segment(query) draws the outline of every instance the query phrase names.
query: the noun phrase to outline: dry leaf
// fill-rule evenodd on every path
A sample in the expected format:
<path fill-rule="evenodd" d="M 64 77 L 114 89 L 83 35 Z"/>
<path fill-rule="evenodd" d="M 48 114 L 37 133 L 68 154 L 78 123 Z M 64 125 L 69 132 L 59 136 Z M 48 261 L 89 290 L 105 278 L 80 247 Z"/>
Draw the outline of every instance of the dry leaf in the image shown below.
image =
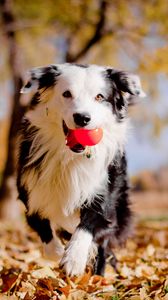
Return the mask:
<path fill-rule="evenodd" d="M 64 294 L 67 298 L 70 292 L 71 288 L 71 286 L 70 285 L 67 285 L 64 287 L 58 289 L 63 293 L 64 293 Z"/>
<path fill-rule="evenodd" d="M 140 288 L 140 299 L 143 300 L 150 300 L 151 298 L 147 295 L 147 291 L 146 291 L 145 287 L 141 287 L 143 288 Z"/>
<path fill-rule="evenodd" d="M 15 285 L 19 275 L 18 270 L 12 269 L 12 268 L 8 270 L 7 269 L 3 269 L 1 272 L 1 274 L 2 284 L 0 288 L 2 292 L 7 292 Z"/>
<path fill-rule="evenodd" d="M 54 272 L 52 271 L 50 267 L 46 266 L 46 267 L 35 270 L 31 273 L 33 277 L 38 278 L 43 278 L 47 277 L 56 278 L 56 276 Z"/>
<path fill-rule="evenodd" d="M 120 275 L 125 278 L 129 278 L 132 277 L 133 273 L 132 269 L 130 268 L 124 263 L 123 267 L 121 268 Z"/>
<path fill-rule="evenodd" d="M 151 244 L 149 244 L 146 249 L 147 255 L 150 257 L 154 255 L 155 251 L 155 249 L 153 245 Z"/>
<path fill-rule="evenodd" d="M 90 271 L 86 273 L 82 276 L 78 278 L 80 279 L 78 279 L 74 282 L 80 286 L 83 286 L 88 285 L 89 282 L 92 274 L 91 275 L 91 271 Z"/>

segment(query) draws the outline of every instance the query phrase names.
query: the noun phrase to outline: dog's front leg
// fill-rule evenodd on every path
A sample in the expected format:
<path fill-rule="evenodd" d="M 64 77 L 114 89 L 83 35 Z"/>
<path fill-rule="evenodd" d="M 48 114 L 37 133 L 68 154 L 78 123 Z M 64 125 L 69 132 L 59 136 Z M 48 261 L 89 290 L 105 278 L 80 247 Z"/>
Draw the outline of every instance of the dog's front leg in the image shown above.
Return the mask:
<path fill-rule="evenodd" d="M 92 233 L 87 230 L 88 229 L 80 225 L 82 224 L 80 224 L 72 236 L 72 237 L 70 241 L 67 245 L 65 252 L 60 264 L 63 268 L 65 270 L 66 274 L 71 276 L 78 275 L 84 273 L 86 266 L 89 254 L 92 247 L 92 243 L 93 237 Z"/>
<path fill-rule="evenodd" d="M 95 242 L 95 235 L 100 231 L 108 227 L 108 221 L 104 218 L 103 213 L 104 208 L 103 207 L 103 200 L 96 198 L 93 201 L 90 206 L 83 206 L 80 213 L 80 223 L 77 228 L 70 241 L 67 245 L 64 255 L 61 261 L 61 265 L 65 271 L 67 275 L 78 275 L 84 273 L 86 266 L 87 262 L 91 260 L 95 255 L 97 251 L 97 246 Z"/>

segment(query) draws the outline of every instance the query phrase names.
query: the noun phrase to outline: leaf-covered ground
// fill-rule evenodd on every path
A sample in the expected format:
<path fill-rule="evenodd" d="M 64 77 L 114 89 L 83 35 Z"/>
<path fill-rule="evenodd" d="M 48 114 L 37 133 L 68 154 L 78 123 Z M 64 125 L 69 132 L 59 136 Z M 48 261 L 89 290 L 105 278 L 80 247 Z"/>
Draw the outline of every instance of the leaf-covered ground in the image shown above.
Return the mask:
<path fill-rule="evenodd" d="M 107 266 L 105 277 L 97 276 L 92 276 L 89 268 L 83 276 L 70 278 L 65 276 L 57 267 L 54 262 L 45 260 L 41 257 L 40 245 L 36 235 L 20 224 L 19 227 L 14 224 L 0 223 L 0 300 L 3 299 L 46 300 L 51 299 L 55 300 L 59 299 L 64 300 L 98 299 L 115 300 L 123 299 L 140 300 L 158 299 L 168 300 L 168 222 L 164 221 L 160 222 L 156 221 L 146 221 L 138 224 L 135 229 L 135 233 L 132 239 L 128 240 L 125 248 L 114 250 L 118 260 L 118 273 L 115 273 L 112 267 Z"/>

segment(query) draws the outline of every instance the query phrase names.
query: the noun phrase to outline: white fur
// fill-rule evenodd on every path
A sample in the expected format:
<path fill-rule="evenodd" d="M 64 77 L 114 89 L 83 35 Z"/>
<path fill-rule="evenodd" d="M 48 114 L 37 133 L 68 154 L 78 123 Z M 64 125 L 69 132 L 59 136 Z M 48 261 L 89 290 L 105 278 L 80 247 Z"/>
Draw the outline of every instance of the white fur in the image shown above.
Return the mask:
<path fill-rule="evenodd" d="M 75 275 L 79 275 L 83 273 L 85 269 L 88 258 L 89 252 L 92 245 L 92 241 L 93 237 L 89 232 L 85 231 L 82 229 L 77 229 L 73 235 L 70 241 L 67 246 L 66 250 L 63 257 L 61 261 L 61 264 L 66 272 L 67 275 L 71 275 L 71 276 Z"/>

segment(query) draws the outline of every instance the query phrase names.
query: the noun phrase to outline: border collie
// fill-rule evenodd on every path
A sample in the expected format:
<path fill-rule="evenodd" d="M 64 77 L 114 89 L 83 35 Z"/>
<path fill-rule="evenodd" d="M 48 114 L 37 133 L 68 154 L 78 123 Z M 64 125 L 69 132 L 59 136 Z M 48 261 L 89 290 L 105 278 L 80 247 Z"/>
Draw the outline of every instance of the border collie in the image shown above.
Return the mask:
<path fill-rule="evenodd" d="M 129 234 L 132 214 L 130 208 L 128 194 L 127 166 L 124 148 L 126 142 L 129 125 L 127 110 L 134 97 L 141 97 L 145 96 L 138 76 L 108 67 L 93 65 L 83 65 L 66 63 L 36 68 L 30 71 L 30 77 L 27 83 L 22 89 L 22 93 L 31 93 L 31 99 L 23 119 L 20 132 L 20 146 L 19 150 L 17 184 L 19 197 L 25 205 L 27 222 L 39 235 L 43 243 L 46 254 L 60 263 L 67 275 L 78 275 L 84 272 L 87 264 L 92 262 L 94 269 L 94 273 L 103 275 L 106 260 L 114 264 L 112 249 L 115 245 L 123 243 Z M 71 148 L 66 145 L 66 138 L 69 130 L 78 128 L 85 130 L 99 128 L 103 129 L 103 138 L 97 145 L 86 147 L 78 144 Z M 69 239 L 65 247 L 62 237 Z"/>

